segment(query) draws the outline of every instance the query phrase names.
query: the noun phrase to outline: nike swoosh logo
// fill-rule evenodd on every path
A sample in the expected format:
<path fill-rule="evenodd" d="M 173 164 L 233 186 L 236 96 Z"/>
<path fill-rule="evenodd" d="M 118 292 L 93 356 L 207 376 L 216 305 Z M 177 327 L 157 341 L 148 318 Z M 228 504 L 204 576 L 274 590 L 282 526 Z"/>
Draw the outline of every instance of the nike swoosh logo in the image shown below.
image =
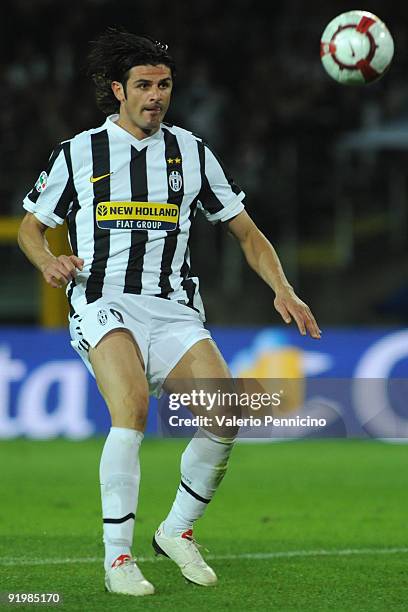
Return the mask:
<path fill-rule="evenodd" d="M 96 177 L 91 176 L 90 179 L 90 180 L 91 183 L 95 183 L 113 174 L 113 172 L 112 172 Z"/>

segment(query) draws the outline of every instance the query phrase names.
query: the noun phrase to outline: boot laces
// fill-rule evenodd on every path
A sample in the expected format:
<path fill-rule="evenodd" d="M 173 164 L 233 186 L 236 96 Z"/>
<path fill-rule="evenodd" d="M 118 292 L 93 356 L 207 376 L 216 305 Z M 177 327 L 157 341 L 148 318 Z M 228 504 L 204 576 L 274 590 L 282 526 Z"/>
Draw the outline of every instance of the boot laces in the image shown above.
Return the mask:
<path fill-rule="evenodd" d="M 126 554 L 126 558 L 122 559 L 121 558 L 121 557 L 125 557 L 125 555 L 121 555 L 123 556 L 117 558 L 112 566 L 113 568 L 122 567 L 124 568 L 133 565 L 137 567 L 137 563 L 135 559 L 127 555 Z"/>
<path fill-rule="evenodd" d="M 197 542 L 193 536 L 193 531 L 190 529 L 182 534 L 181 537 L 184 539 L 188 540 L 197 550 L 198 553 L 200 551 L 197 549 L 202 549 L 207 552 L 211 552 L 205 546 Z"/>

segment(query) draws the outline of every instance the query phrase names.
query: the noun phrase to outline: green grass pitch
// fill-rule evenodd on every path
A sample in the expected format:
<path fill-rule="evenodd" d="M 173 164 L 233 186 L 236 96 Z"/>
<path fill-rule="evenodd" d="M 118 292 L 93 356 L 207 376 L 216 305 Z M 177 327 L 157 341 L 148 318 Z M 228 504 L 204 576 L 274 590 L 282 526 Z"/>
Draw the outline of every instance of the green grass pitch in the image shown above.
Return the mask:
<path fill-rule="evenodd" d="M 154 557 L 150 544 L 153 532 L 169 508 L 177 488 L 179 457 L 185 441 L 145 439 L 141 450 L 142 479 L 133 550 L 145 575 L 156 587 L 156 595 L 142 598 L 105 594 L 103 584 L 101 522 L 99 506 L 98 466 L 103 439 L 93 439 L 82 442 L 59 440 L 46 442 L 8 441 L 0 443 L 0 592 L 60 592 L 63 598 L 62 611 L 145 610 L 175 611 L 228 610 L 232 612 L 244 610 L 328 610 L 391 611 L 408 609 L 408 454 L 406 446 L 367 441 L 309 441 L 274 444 L 238 444 L 234 450 L 227 475 L 205 516 L 196 526 L 195 537 L 210 550 L 206 555 L 219 576 L 218 586 L 207 589 L 188 584 L 171 561 Z M 51 607 L 15 605 L 13 609 L 32 610 Z"/>

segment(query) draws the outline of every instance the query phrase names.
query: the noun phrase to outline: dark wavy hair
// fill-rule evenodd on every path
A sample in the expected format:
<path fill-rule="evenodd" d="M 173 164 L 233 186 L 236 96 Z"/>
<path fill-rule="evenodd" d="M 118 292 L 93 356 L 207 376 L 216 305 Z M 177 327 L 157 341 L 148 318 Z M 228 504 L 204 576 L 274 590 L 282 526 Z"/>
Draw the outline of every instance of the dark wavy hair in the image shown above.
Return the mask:
<path fill-rule="evenodd" d="M 175 65 L 174 61 L 167 51 L 167 45 L 154 40 L 147 36 L 139 36 L 120 28 L 110 27 L 95 40 L 91 42 L 91 49 L 88 56 L 87 72 L 91 77 L 95 85 L 96 93 L 96 102 L 99 109 L 107 115 L 118 112 L 120 105 L 113 92 L 111 86 L 112 81 L 117 81 L 122 84 L 126 94 L 126 84 L 129 77 L 129 72 L 132 67 L 140 65 L 157 65 L 162 64 L 170 68 L 173 80 L 175 76 Z"/>

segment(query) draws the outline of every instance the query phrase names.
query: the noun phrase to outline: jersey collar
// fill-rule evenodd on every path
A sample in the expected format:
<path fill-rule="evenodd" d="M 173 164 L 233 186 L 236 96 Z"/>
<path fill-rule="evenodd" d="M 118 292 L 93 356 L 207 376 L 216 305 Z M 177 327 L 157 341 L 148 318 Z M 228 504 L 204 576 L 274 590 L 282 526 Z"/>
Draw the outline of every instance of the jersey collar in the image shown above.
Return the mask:
<path fill-rule="evenodd" d="M 119 117 L 119 114 L 114 114 L 107 117 L 105 125 L 109 133 L 118 137 L 135 147 L 139 150 L 162 139 L 162 127 L 153 135 L 140 140 L 135 137 L 117 124 L 116 122 Z"/>

